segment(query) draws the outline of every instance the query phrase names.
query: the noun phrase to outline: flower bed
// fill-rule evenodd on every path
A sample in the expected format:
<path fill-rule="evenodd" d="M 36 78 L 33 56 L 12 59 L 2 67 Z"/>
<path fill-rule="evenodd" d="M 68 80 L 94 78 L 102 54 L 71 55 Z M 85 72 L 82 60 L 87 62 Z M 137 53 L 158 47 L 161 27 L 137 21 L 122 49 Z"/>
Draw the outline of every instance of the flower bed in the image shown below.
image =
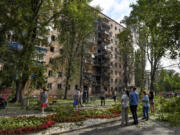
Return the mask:
<path fill-rule="evenodd" d="M 69 106 L 65 106 L 67 107 L 62 107 L 56 110 L 56 114 L 49 115 L 44 118 L 40 118 L 32 116 L 33 117 L 13 117 L 0 119 L 0 134 L 6 135 L 21 134 L 36 132 L 47 128 L 52 126 L 55 122 L 62 122 L 60 123 L 67 122 L 76 122 L 83 121 L 87 119 L 108 119 L 121 116 L 120 115 L 120 111 L 114 108 L 108 109 L 104 109 L 80 110 L 74 110 L 74 108 Z"/>
<path fill-rule="evenodd" d="M 119 111 L 112 109 L 108 109 L 102 110 L 104 109 L 98 110 L 99 109 L 88 110 L 84 110 L 74 111 L 74 110 L 69 108 L 69 109 L 65 111 L 66 110 L 60 109 L 62 110 L 57 111 L 57 113 L 52 115 L 47 116 L 47 117 L 49 120 L 53 120 L 57 122 L 76 122 L 81 121 L 87 119 L 98 119 L 96 118 L 104 119 L 108 119 L 116 117 L 119 117 L 120 115 L 120 111 Z"/>
<path fill-rule="evenodd" d="M 54 123 L 54 121 L 52 120 L 48 120 L 43 118 L 31 117 L 14 117 L 16 118 L 10 117 L 12 118 L 6 118 L 0 119 L 0 134 L 7 135 L 19 134 L 30 133 L 42 130 L 43 129 L 47 129 L 47 128 L 52 126 Z"/>

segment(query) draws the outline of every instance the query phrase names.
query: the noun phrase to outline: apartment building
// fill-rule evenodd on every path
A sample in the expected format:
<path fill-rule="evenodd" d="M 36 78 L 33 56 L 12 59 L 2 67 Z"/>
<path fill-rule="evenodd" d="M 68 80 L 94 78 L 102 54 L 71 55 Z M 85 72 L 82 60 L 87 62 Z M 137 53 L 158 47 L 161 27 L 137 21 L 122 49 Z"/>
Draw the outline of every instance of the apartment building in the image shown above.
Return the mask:
<path fill-rule="evenodd" d="M 124 86 L 123 81 L 123 61 L 120 55 L 119 46 L 118 48 L 119 42 L 117 36 L 117 34 L 123 31 L 124 27 L 112 19 L 101 13 L 99 13 L 99 15 L 102 19 L 103 20 L 98 20 L 96 21 L 97 25 L 94 32 L 93 36 L 89 40 L 88 38 L 86 47 L 87 46 L 84 51 L 89 54 L 88 56 L 84 58 L 83 63 L 83 84 L 84 86 L 88 86 L 90 94 L 96 94 L 100 92 L 100 86 L 104 86 L 106 90 L 110 93 L 115 90 L 120 90 Z M 48 68 L 47 72 L 48 78 L 48 82 L 47 87 L 49 90 L 49 94 L 51 95 L 55 95 L 62 94 L 63 96 L 64 90 L 64 74 L 63 70 L 59 71 L 60 72 L 53 73 L 54 71 L 50 68 Z M 49 42 L 53 45 L 50 47 L 46 48 L 47 50 L 46 55 L 45 53 L 44 60 L 45 64 L 49 64 L 51 61 L 51 59 L 57 56 L 62 55 L 62 49 L 59 45 L 56 39 L 57 37 L 57 31 L 56 31 L 51 28 L 50 31 L 48 42 Z M 72 92 L 73 94 L 75 88 L 75 84 L 74 84 L 70 86 L 70 90 L 68 91 L 68 95 L 72 95 Z M 134 84 L 134 75 L 130 75 L 132 76 L 130 81 L 129 82 L 129 86 L 133 86 Z M 79 84 L 79 82 L 76 83 Z"/>
<path fill-rule="evenodd" d="M 111 94 L 111 92 L 115 90 L 119 91 L 124 86 L 123 81 L 123 60 L 120 55 L 119 46 L 119 42 L 117 36 L 117 34 L 123 31 L 124 27 L 112 19 L 108 17 L 102 13 L 99 13 L 99 15 L 102 19 L 96 21 L 97 24 L 95 28 L 91 38 L 87 40 L 87 45 L 84 51 L 88 54 L 85 58 L 84 56 L 83 65 L 83 85 L 89 87 L 89 93 L 94 94 L 100 93 L 101 86 L 104 86 L 107 91 Z M 45 65 L 51 64 L 54 58 L 62 55 L 63 51 L 57 40 L 58 33 L 55 29 L 54 31 L 53 26 L 48 28 L 50 32 L 48 36 L 48 42 L 52 45 L 49 47 L 43 47 L 43 38 L 39 37 L 39 43 L 36 48 L 39 53 L 43 53 L 45 56 L 38 60 Z M 49 95 L 55 96 L 58 95 L 63 95 L 64 91 L 65 83 L 64 85 L 65 79 L 63 68 L 56 72 L 50 67 L 48 67 L 46 74 L 48 78 L 47 81 L 48 82 L 47 87 L 49 90 Z M 72 95 L 74 91 L 76 84 L 80 84 L 78 79 L 77 83 L 72 84 L 69 86 L 70 90 L 68 91 L 68 95 Z M 131 75 L 131 80 L 129 80 L 129 86 L 134 86 L 134 74 Z M 40 91 L 36 89 L 31 95 L 39 95 Z"/>

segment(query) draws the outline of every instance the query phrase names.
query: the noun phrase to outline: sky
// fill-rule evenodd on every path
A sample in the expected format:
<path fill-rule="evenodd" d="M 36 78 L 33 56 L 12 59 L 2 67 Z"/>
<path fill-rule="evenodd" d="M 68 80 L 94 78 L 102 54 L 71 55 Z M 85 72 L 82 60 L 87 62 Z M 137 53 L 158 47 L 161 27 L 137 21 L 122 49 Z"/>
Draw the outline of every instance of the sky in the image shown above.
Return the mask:
<path fill-rule="evenodd" d="M 90 4 L 90 5 L 95 7 L 96 6 L 100 6 L 102 10 L 103 13 L 111 18 L 116 21 L 120 23 L 120 22 L 124 17 L 125 16 L 129 16 L 130 13 L 132 9 L 130 7 L 131 4 L 136 3 L 136 0 L 93 0 Z M 167 67 L 169 68 L 166 69 L 173 69 L 180 73 L 180 68 L 177 67 L 179 66 L 170 66 L 170 67 L 167 66 L 171 65 L 176 64 L 179 62 L 180 64 L 180 59 L 178 60 L 170 60 L 167 58 L 163 58 L 161 61 L 162 68 L 163 67 Z M 147 61 L 147 64 L 146 69 L 149 70 L 150 70 L 150 65 Z"/>

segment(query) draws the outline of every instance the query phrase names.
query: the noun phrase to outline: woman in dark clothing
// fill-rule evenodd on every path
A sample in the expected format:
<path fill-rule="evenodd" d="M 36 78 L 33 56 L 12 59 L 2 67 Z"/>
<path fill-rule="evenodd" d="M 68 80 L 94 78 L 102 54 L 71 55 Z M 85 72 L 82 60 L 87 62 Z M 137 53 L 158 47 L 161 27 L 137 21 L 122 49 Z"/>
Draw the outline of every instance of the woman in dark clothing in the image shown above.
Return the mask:
<path fill-rule="evenodd" d="M 154 95 L 153 91 L 150 91 L 149 95 L 149 99 L 150 105 L 151 113 L 154 113 Z"/>

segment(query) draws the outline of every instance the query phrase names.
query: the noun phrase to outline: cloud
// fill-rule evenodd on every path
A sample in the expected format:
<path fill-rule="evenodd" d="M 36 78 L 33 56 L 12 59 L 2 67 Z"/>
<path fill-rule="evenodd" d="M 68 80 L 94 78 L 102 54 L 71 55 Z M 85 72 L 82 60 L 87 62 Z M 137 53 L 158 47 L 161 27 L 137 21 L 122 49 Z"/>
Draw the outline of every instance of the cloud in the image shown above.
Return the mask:
<path fill-rule="evenodd" d="M 92 6 L 96 6 L 99 5 L 103 10 L 102 12 L 111 18 L 117 21 L 118 22 L 119 22 L 125 17 L 123 16 L 128 16 L 130 14 L 131 8 L 129 7 L 130 5 L 131 4 L 135 2 L 137 0 L 93 0 L 90 5 Z"/>

